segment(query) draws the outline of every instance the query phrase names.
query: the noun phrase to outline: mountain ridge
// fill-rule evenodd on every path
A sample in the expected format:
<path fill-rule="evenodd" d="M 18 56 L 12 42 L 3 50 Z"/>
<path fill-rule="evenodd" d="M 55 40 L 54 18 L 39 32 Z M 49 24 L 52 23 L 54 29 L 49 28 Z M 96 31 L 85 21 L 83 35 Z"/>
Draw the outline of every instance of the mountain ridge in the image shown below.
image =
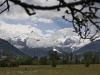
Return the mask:
<path fill-rule="evenodd" d="M 12 41 L 11 39 L 10 40 L 8 40 L 10 43 L 13 44 L 13 45 L 18 47 L 19 45 L 22 46 L 20 47 L 20 51 L 24 52 L 24 53 L 26 53 L 27 55 L 34 56 L 34 54 L 40 57 L 40 56 L 44 56 L 47 55 L 48 52 L 49 50 L 53 50 L 55 47 L 59 52 L 72 52 L 73 50 L 77 50 L 78 49 L 78 47 L 72 47 L 73 44 L 77 43 L 73 40 L 69 38 L 64 41 L 64 43 L 60 43 L 60 46 L 40 47 L 38 48 L 38 47 L 36 48 L 29 47 L 27 46 L 26 41 L 27 41 L 27 39 L 24 39 L 23 41 L 21 39 L 19 39 L 17 41 Z M 39 41 L 36 39 L 36 41 Z M 34 39 L 33 39 L 34 40 Z M 58 40 L 58 39 L 57 39 Z M 58 41 L 57 42 L 58 42 Z"/>
<path fill-rule="evenodd" d="M 22 52 L 11 44 L 7 41 L 3 39 L 0 38 L 0 48 L 1 52 L 4 51 L 8 52 L 6 53 L 11 53 L 11 54 L 16 56 L 19 57 L 24 57 L 28 56 L 28 55 Z"/>
<path fill-rule="evenodd" d="M 92 42 L 88 44 L 87 44 L 76 51 L 73 53 L 79 53 L 92 52 L 100 52 L 100 40 L 97 40 Z"/>
<path fill-rule="evenodd" d="M 100 51 L 99 45 L 100 47 L 100 41 L 99 43 L 100 40 L 94 41 L 85 45 L 81 47 L 77 47 L 77 44 L 81 44 L 80 43 L 75 41 L 78 39 L 74 40 L 72 39 L 74 38 L 68 38 L 63 42 L 65 43 L 60 43 L 61 46 L 57 46 L 59 47 L 55 46 L 47 47 L 33 48 L 28 47 L 26 43 L 27 41 L 27 39 L 24 39 L 22 42 L 21 39 L 17 39 L 17 41 L 14 41 L 10 40 L 9 42 L 13 44 L 14 45 L 19 45 L 23 47 L 20 48 L 20 52 L 21 51 L 27 54 L 27 55 L 34 56 L 34 54 L 40 57 L 41 56 L 45 56 L 48 52 L 49 50 L 53 50 L 53 48 L 55 48 L 60 52 L 65 52 L 63 53 L 67 52 L 80 53 L 82 53 L 92 51 L 92 52 L 96 52 Z M 36 41 L 38 41 L 37 38 Z"/>

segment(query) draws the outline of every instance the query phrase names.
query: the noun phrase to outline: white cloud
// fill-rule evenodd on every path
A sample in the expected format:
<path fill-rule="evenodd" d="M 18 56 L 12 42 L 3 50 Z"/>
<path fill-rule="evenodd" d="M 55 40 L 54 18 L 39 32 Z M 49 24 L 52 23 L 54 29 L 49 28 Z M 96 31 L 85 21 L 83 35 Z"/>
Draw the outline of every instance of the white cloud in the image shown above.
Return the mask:
<path fill-rule="evenodd" d="M 2 15 L 2 16 L 1 20 L 3 18 L 14 19 L 19 20 L 17 19 L 21 20 L 30 19 L 32 18 L 27 14 L 23 8 L 10 2 L 10 11 L 9 12 L 5 11 Z M 40 19 L 36 21 L 44 22 L 44 19 L 46 23 L 51 22 L 53 21 L 51 20 L 51 19 L 57 17 L 60 17 L 65 14 L 66 13 L 64 13 L 66 9 L 64 8 L 62 9 L 60 9 L 62 10 L 58 12 L 57 10 L 51 10 L 53 11 L 48 10 L 50 11 L 46 10 L 47 11 L 39 10 L 34 10 L 36 11 L 36 15 L 31 16 L 33 17 L 37 17 L 35 18 L 39 17 L 41 17 L 37 19 Z M 20 1 L 26 2 L 32 4 L 32 3 L 36 5 L 49 6 L 53 5 L 57 5 L 59 2 L 56 0 L 47 0 L 49 1 L 43 0 L 29 0 L 31 1 L 27 0 L 22 0 Z M 52 18 L 50 19 L 46 19 L 48 18 Z"/>
<path fill-rule="evenodd" d="M 8 11 L 10 12 L 6 11 L 3 13 L 2 14 L 0 19 L 4 18 L 5 19 L 9 19 L 22 20 L 29 19 L 30 17 L 30 16 L 26 14 L 25 10 L 21 7 L 17 5 L 10 3 L 10 11 Z"/>
<path fill-rule="evenodd" d="M 23 47 L 25 46 L 18 45 L 14 45 L 14 47 L 15 47 L 19 49 L 25 48 Z"/>
<path fill-rule="evenodd" d="M 38 26 L 38 24 L 34 24 L 34 26 Z"/>
<path fill-rule="evenodd" d="M 46 30 L 47 33 L 51 33 L 51 34 L 55 32 L 54 30 Z"/>
<path fill-rule="evenodd" d="M 26 44 L 28 44 L 26 45 L 33 48 L 44 47 L 49 47 L 54 46 L 52 47 L 58 46 L 59 47 L 60 46 L 61 47 L 63 43 L 64 43 L 66 39 L 71 38 L 69 39 L 75 40 L 73 41 L 77 43 L 73 43 L 69 46 L 74 47 L 79 47 L 83 46 L 87 43 L 89 43 L 89 41 L 87 41 L 87 40 L 83 42 L 83 41 L 82 39 L 79 44 L 79 40 L 79 36 L 78 36 L 73 32 L 71 31 L 74 29 L 70 28 L 66 28 L 64 29 L 58 30 L 58 31 L 49 36 L 48 37 L 44 35 L 45 36 L 36 35 L 35 33 L 36 37 L 31 37 L 28 39 Z M 63 44 L 63 47 L 69 47 L 66 45 L 64 46 Z"/>
<path fill-rule="evenodd" d="M 53 23 L 52 19 L 42 18 L 40 18 L 33 16 L 31 20 L 35 22 L 39 22 L 48 23 Z"/>
<path fill-rule="evenodd" d="M 0 27 L 0 38 L 6 39 L 6 40 L 10 38 L 13 40 L 17 40 L 19 37 L 21 40 L 25 40 L 23 39 L 27 38 L 26 45 L 33 48 L 39 47 L 43 47 L 46 46 L 44 47 L 57 46 L 61 46 L 61 42 L 63 44 L 66 39 L 70 38 L 76 42 L 79 40 L 79 36 L 77 36 L 77 34 L 73 32 L 73 28 L 67 28 L 61 29 L 55 32 L 54 30 L 46 30 L 47 34 L 43 34 L 41 29 L 35 28 L 39 25 L 37 24 L 32 24 L 35 22 L 41 22 L 49 24 L 49 23 L 53 23 L 55 21 L 51 20 L 56 17 L 61 17 L 62 15 L 66 15 L 65 13 L 66 8 L 60 9 L 62 10 L 58 12 L 57 10 L 50 11 L 36 10 L 34 11 L 36 11 L 36 15 L 31 16 L 30 18 L 29 14 L 28 16 L 24 9 L 17 5 L 15 5 L 11 3 L 10 2 L 11 6 L 10 10 L 8 13 L 7 11 L 2 14 L 0 18 L 1 19 L 13 19 L 17 21 L 18 20 L 29 20 L 33 21 L 30 26 L 30 22 L 31 21 L 24 23 L 28 25 L 18 24 L 8 24 L 4 22 L 0 21 L 1 22 Z M 47 0 L 49 1 L 43 0 L 20 0 L 26 2 L 27 2 L 31 4 L 34 3 L 36 5 L 40 5 L 45 6 L 54 5 L 58 4 L 58 1 L 56 0 Z M 82 39 L 81 39 L 80 43 L 71 44 L 68 46 L 75 47 L 81 47 L 90 42 L 89 40 L 85 40 L 84 43 Z M 19 45 L 15 45 L 16 46 L 14 47 L 21 48 L 23 47 Z M 71 16 L 69 15 L 67 15 L 68 16 L 66 17 L 71 19 Z M 65 1 L 70 1 L 70 2 L 74 0 L 67 0 Z M 90 30 L 94 30 L 94 26 L 93 29 Z M 67 47 L 66 45 L 63 47 Z M 32 25 L 34 26 L 31 26 Z"/>
<path fill-rule="evenodd" d="M 77 35 L 77 34 L 73 32 L 73 28 L 63 28 L 65 29 L 61 29 L 57 31 L 62 34 L 71 36 L 72 34 L 72 36 Z"/>
<path fill-rule="evenodd" d="M 65 40 L 69 38 L 75 41 L 77 43 L 71 44 L 71 47 L 79 47 L 83 46 L 90 41 L 86 40 L 84 42 L 81 40 L 80 44 L 77 44 L 79 38 L 80 37 L 75 34 L 76 33 L 71 32 L 74 30 L 71 28 L 67 28 L 61 29 L 55 32 L 54 30 L 47 30 L 48 33 L 44 35 L 41 30 L 37 28 L 30 25 L 26 25 L 18 24 L 14 25 L 16 24 L 8 24 L 4 22 L 0 21 L 0 38 L 2 38 L 8 40 L 9 38 L 13 40 L 14 41 L 18 40 L 16 39 L 21 39 L 22 41 L 27 38 L 26 45 L 32 48 L 45 47 L 49 47 L 54 46 L 52 47 L 59 46 L 57 47 L 61 46 L 62 46 L 62 45 L 65 41 Z M 16 45 L 15 46 L 15 47 L 20 48 L 22 48 L 22 46 Z M 66 45 L 62 47 L 67 47 L 67 45 Z"/>
<path fill-rule="evenodd" d="M 43 35 L 41 30 L 37 28 L 30 25 L 14 24 L 9 24 L 2 22 L 0 22 L 0 37 L 6 39 L 10 38 L 19 37 L 22 39 L 26 39 L 24 38 L 29 37 L 27 36 L 31 34 L 31 32 L 32 32 L 36 33 L 40 35 Z"/>

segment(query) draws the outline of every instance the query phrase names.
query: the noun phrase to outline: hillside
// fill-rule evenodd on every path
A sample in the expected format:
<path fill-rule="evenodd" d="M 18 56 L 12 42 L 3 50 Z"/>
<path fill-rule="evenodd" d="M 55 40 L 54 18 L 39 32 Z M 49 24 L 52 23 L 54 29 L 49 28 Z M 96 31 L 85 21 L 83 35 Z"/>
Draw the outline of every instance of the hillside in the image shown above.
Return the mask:
<path fill-rule="evenodd" d="M 7 41 L 6 41 L 2 39 L 0 39 L 0 54 L 3 55 L 12 55 L 20 57 L 23 57 L 28 56 L 26 54 L 22 52 L 18 49 L 16 48 Z"/>
<path fill-rule="evenodd" d="M 73 53 L 79 53 L 92 52 L 100 52 L 100 40 L 96 40 L 98 41 L 94 41 L 88 44 L 87 44 L 78 50 Z"/>

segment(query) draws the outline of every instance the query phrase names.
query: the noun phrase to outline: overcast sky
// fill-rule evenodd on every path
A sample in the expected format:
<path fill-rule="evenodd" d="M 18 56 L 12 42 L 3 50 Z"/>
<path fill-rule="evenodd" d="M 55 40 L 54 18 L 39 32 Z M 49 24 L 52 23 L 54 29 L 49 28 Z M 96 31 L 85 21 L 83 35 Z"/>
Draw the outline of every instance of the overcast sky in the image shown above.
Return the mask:
<path fill-rule="evenodd" d="M 69 23 L 67 21 L 63 20 L 61 16 L 65 14 L 65 12 L 64 14 L 65 9 L 61 9 L 60 13 L 55 10 L 51 11 L 44 11 L 36 10 L 37 14 L 32 16 L 28 16 L 24 10 L 22 10 L 24 9 L 18 6 L 19 5 L 15 5 L 11 3 L 10 2 L 11 7 L 10 5 L 10 10 L 8 13 L 7 11 L 1 14 L 0 17 L 0 38 L 2 38 L 8 40 L 9 38 L 13 40 L 16 40 L 16 38 L 20 38 L 21 40 L 25 40 L 23 39 L 28 38 L 27 45 L 31 47 L 43 47 L 45 45 L 47 47 L 54 45 L 59 45 L 59 43 L 63 43 L 64 42 L 66 38 L 71 37 L 73 37 L 73 39 L 79 39 L 79 38 L 76 33 L 73 33 L 73 26 Z M 47 0 L 49 1 L 43 0 L 22 0 L 22 1 L 36 4 L 37 5 L 47 6 L 48 5 L 53 5 L 58 4 L 57 0 Z M 88 40 L 86 40 L 80 44 L 82 46 L 90 41 Z M 4 5 L 4 6 L 0 8 L 0 11 L 5 8 L 6 8 L 6 5 Z M 40 42 L 35 41 L 34 39 L 40 39 Z M 68 15 L 67 16 L 70 20 L 70 16 Z M 3 1 L 5 0 L 1 0 L 0 3 Z M 57 41 L 58 40 L 57 44 L 55 41 Z M 33 44 L 36 43 L 35 45 Z M 67 1 L 69 0 L 67 0 L 65 0 Z M 70 0 L 71 1 L 73 0 Z"/>

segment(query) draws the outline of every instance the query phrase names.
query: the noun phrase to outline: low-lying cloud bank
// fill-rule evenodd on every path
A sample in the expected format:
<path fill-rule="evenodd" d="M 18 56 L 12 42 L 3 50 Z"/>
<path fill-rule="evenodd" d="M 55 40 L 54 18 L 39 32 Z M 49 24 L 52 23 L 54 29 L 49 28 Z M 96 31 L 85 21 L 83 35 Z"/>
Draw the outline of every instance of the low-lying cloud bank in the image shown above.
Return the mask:
<path fill-rule="evenodd" d="M 15 24 L 8 24 L 2 21 L 0 23 L 0 38 L 7 40 L 12 39 L 10 40 L 16 41 L 17 39 L 21 39 L 21 41 L 25 41 L 23 40 L 27 38 L 26 43 L 27 46 L 32 48 L 45 47 L 58 46 L 62 46 L 64 44 L 65 40 L 70 38 L 71 39 L 77 43 L 73 44 L 72 43 L 72 47 L 78 46 L 77 47 L 83 46 L 88 43 L 89 43 L 89 40 L 85 40 L 83 43 L 82 39 L 79 44 L 79 36 L 77 36 L 77 34 L 73 32 L 73 29 L 71 28 L 66 28 L 55 31 L 53 30 L 48 30 L 44 31 L 48 33 L 47 34 L 43 34 L 42 30 L 39 29 L 34 26 L 29 25 Z M 20 48 L 20 46 L 16 46 L 18 45 L 15 46 Z"/>

